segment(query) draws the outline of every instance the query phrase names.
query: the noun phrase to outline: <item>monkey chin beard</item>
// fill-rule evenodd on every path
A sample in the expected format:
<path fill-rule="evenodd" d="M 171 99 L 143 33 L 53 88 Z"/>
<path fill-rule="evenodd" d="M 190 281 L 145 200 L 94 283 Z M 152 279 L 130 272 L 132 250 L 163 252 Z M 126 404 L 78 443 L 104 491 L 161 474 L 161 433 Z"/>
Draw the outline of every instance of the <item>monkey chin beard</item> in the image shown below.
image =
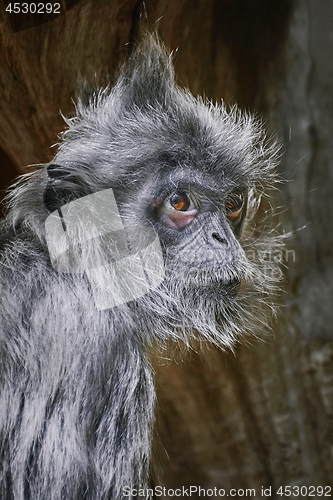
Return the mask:
<path fill-rule="evenodd" d="M 190 345 L 193 339 L 200 342 L 210 342 L 223 349 L 232 349 L 241 340 L 257 337 L 268 328 L 275 307 L 272 298 L 272 293 L 276 285 L 276 277 L 272 279 L 266 269 L 257 264 L 253 266 L 246 258 L 219 268 L 199 269 L 185 273 L 180 271 L 182 266 L 173 265 L 173 269 L 167 271 L 165 280 L 158 289 L 139 299 L 139 306 L 144 311 L 145 323 L 141 325 L 142 331 L 148 345 L 158 340 L 158 345 L 166 345 L 170 340 L 177 341 Z"/>

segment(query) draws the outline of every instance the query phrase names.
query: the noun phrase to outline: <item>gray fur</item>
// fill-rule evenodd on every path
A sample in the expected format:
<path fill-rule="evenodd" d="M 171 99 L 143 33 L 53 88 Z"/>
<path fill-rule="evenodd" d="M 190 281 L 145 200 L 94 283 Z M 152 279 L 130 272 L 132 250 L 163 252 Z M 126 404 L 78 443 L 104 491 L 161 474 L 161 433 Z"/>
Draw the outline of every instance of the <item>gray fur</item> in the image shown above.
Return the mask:
<path fill-rule="evenodd" d="M 25 176 L 10 194 L 8 215 L 1 225 L 0 352 L 1 356 L 0 431 L 0 499 L 80 500 L 122 499 L 124 486 L 147 488 L 155 395 L 151 372 L 145 351 L 147 345 L 163 346 L 169 339 L 188 342 L 191 337 L 207 340 L 223 348 L 232 347 L 244 332 L 257 332 L 267 321 L 268 311 L 279 274 L 276 263 L 262 258 L 262 254 L 279 242 L 254 220 L 261 196 L 275 184 L 276 145 L 267 146 L 262 126 L 258 121 L 234 108 L 228 111 L 223 104 L 215 105 L 193 96 L 176 85 L 171 60 L 155 36 L 148 34 L 121 71 L 114 87 L 92 92 L 78 101 L 75 117 L 66 120 L 68 126 L 48 173 L 46 167 Z M 247 214 L 241 231 L 235 238 L 228 222 L 221 222 L 220 211 L 199 216 L 193 224 L 198 226 L 195 240 L 187 230 L 179 239 L 168 239 L 171 232 L 154 227 L 160 235 L 164 253 L 166 278 L 159 289 L 132 302 L 104 311 L 95 310 L 86 274 L 61 274 L 51 267 L 45 239 L 45 220 L 55 205 L 112 187 L 118 190 L 123 219 L 127 225 L 148 225 L 146 207 L 163 182 L 178 184 L 178 177 L 184 177 L 211 190 L 222 193 L 239 186 L 246 187 L 249 196 Z M 204 241 L 209 228 L 216 228 L 231 242 L 232 259 L 225 263 L 220 250 L 206 253 L 195 241 Z M 55 164 L 60 166 L 61 176 L 52 173 Z"/>

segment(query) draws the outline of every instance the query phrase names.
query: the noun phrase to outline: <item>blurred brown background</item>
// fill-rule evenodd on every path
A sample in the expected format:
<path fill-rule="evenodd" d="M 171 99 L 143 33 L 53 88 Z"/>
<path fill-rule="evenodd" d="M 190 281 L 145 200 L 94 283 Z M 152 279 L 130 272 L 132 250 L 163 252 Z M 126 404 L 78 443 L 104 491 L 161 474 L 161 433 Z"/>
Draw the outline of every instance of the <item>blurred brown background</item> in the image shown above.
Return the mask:
<path fill-rule="evenodd" d="M 168 46 L 176 51 L 175 64 L 180 84 L 213 100 L 223 99 L 264 116 L 269 134 L 277 132 L 284 142 L 280 174 L 286 180 L 272 202 L 278 209 L 277 223 L 283 231 L 295 231 L 287 246 L 292 252 L 284 256 L 286 287 L 274 332 L 261 341 L 238 347 L 234 355 L 211 348 L 187 355 L 185 361 L 155 361 L 158 402 L 154 466 L 155 483 L 172 488 L 195 485 L 205 488 L 255 488 L 260 499 L 261 487 L 272 487 L 272 498 L 282 498 L 275 493 L 280 485 L 333 486 L 333 271 L 332 267 L 333 215 L 333 2 L 328 0 L 81 0 L 77 2 L 60 2 L 64 14 L 48 22 L 49 17 L 14 17 L 5 12 L 6 1 L 0 4 L 0 189 L 4 189 L 18 174 L 29 170 L 26 166 L 48 161 L 52 157 L 58 133 L 65 127 L 59 112 L 71 114 L 79 76 L 112 75 L 119 62 L 125 59 L 140 34 L 140 25 L 146 23 L 158 31 Z"/>

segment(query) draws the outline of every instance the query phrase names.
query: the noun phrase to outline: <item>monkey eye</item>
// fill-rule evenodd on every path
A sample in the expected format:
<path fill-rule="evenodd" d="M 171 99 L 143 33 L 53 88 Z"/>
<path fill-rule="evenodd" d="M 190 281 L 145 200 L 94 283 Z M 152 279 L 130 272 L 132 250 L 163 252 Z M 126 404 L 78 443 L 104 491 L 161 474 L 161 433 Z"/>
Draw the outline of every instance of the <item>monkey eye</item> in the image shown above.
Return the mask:
<path fill-rule="evenodd" d="M 164 201 L 161 218 L 162 222 L 168 227 L 180 229 L 184 228 L 189 225 L 198 213 L 198 204 L 191 193 L 184 191 L 176 191 Z"/>
<path fill-rule="evenodd" d="M 171 197 L 169 201 L 170 205 L 176 210 L 179 211 L 187 211 L 192 208 L 191 207 L 192 202 L 193 203 L 190 198 L 186 192 L 182 192 L 178 193 L 174 193 Z"/>
<path fill-rule="evenodd" d="M 235 193 L 230 195 L 227 199 L 225 203 L 225 207 L 227 212 L 227 216 L 229 220 L 234 221 L 241 215 L 244 205 L 244 197 L 243 193 Z"/>

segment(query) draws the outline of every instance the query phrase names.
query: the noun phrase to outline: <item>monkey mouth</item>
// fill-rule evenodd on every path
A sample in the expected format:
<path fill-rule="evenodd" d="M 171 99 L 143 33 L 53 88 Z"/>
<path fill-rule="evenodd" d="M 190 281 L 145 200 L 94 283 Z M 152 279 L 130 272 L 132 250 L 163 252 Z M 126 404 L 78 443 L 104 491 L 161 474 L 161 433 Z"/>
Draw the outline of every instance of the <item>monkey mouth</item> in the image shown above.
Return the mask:
<path fill-rule="evenodd" d="M 199 293 L 210 291 L 215 294 L 220 294 L 228 296 L 229 294 L 233 296 L 237 294 L 240 291 L 242 282 L 242 276 L 228 273 L 222 273 L 220 271 L 215 273 L 204 271 L 188 272 L 184 285 L 185 289 L 199 290 Z"/>
<path fill-rule="evenodd" d="M 217 284 L 213 282 L 205 288 L 211 289 L 214 294 L 221 298 L 222 297 L 229 300 L 233 298 L 240 293 L 241 285 L 241 280 L 237 278 L 233 278 L 226 282 L 224 281 L 219 281 Z"/>

